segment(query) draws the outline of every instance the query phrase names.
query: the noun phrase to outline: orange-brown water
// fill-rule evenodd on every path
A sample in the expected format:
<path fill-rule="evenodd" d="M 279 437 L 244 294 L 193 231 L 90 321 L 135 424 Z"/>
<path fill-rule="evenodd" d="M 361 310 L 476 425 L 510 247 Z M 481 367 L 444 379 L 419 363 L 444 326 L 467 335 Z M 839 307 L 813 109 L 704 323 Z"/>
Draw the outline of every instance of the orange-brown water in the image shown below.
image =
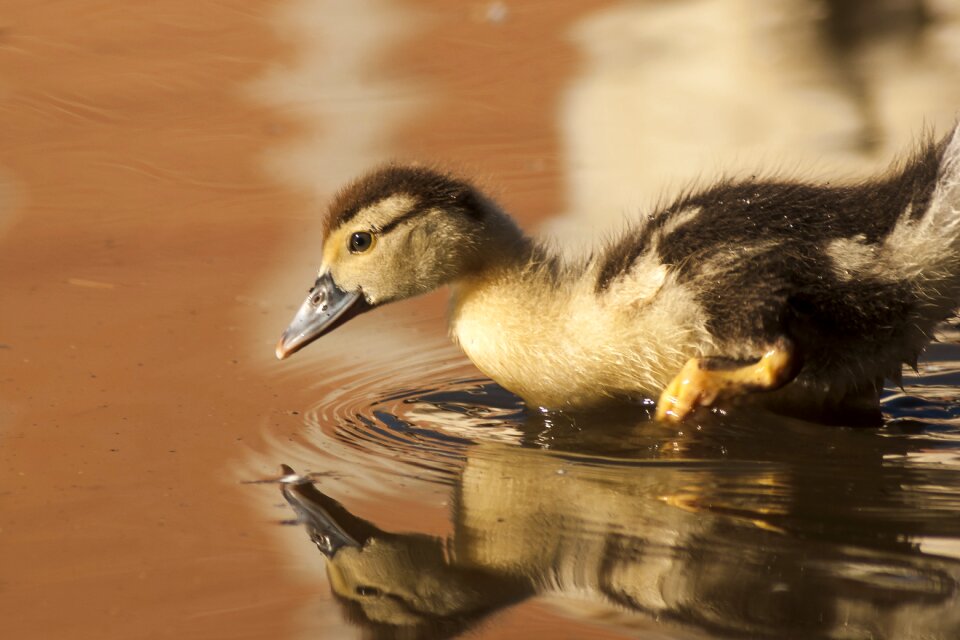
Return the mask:
<path fill-rule="evenodd" d="M 266 25 L 272 3 L 20 2 L 5 4 L 1 61 L 3 140 L 0 163 L 13 193 L 3 204 L 2 268 L 3 406 L 1 485 L 4 635 L 23 637 L 254 637 L 291 630 L 283 611 L 300 594 L 283 580 L 264 529 L 226 469 L 263 420 L 282 413 L 264 375 L 248 365 L 250 349 L 242 329 L 259 310 L 241 301 L 258 274 L 282 254 L 282 212 L 294 210 L 298 202 L 262 175 L 257 156 L 271 141 L 292 131 L 283 117 L 242 99 L 238 87 L 288 52 Z"/>
<path fill-rule="evenodd" d="M 0 22 L 0 625 L 4 636 L 27 638 L 357 637 L 362 631 L 332 600 L 324 562 L 301 528 L 277 524 L 294 516 L 276 484 L 244 484 L 278 476 L 280 463 L 318 475 L 320 488 L 381 529 L 448 537 L 453 556 L 515 584 L 509 566 L 538 585 L 535 594 L 489 612 L 475 632 L 484 637 L 677 637 L 741 632 L 748 616 L 734 603 L 711 604 L 718 590 L 692 584 L 711 553 L 727 559 L 711 569 L 747 600 L 765 588 L 826 593 L 809 612 L 862 622 L 893 608 L 882 629 L 953 637 L 958 553 L 955 352 L 942 350 L 906 394 L 887 400 L 898 426 L 880 433 L 825 433 L 807 425 L 721 423 L 712 434 L 670 432 L 603 415 L 578 426 L 527 417 L 513 398 L 485 383 L 444 337 L 442 294 L 368 314 L 286 363 L 274 362 L 271 348 L 315 270 L 320 208 L 336 184 L 371 163 L 398 156 L 448 164 L 477 177 L 528 227 L 568 210 L 556 233 L 602 228 L 664 188 L 731 166 L 771 163 L 856 176 L 882 165 L 927 122 L 944 129 L 960 104 L 956 14 L 942 9 L 920 27 L 868 26 L 855 48 L 831 50 L 818 30 L 825 17 L 798 0 L 766 13 L 759 2 L 369 2 L 225 0 L 213 3 L 7 0 Z M 630 585 L 668 583 L 681 603 L 661 618 Z M 699 615 L 698 605 L 714 606 L 733 629 Z M 640 555 L 644 544 L 651 564 L 615 561 Z M 786 557 L 776 577 L 759 569 Z M 742 560 L 737 541 L 758 554 Z M 804 583 L 794 570 L 824 576 Z"/>

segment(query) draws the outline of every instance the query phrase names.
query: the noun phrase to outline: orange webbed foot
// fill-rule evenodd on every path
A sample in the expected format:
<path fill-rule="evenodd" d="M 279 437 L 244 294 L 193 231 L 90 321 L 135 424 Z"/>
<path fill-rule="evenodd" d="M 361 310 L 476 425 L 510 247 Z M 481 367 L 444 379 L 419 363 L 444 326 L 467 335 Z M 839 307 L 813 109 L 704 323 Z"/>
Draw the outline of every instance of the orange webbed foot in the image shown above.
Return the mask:
<path fill-rule="evenodd" d="M 793 379 L 798 371 L 798 360 L 792 347 L 787 341 L 781 340 L 777 345 L 767 350 L 757 362 L 741 366 L 729 366 L 729 360 L 718 358 L 691 358 L 662 392 L 657 404 L 656 420 L 674 423 L 682 422 L 700 407 L 709 407 L 721 400 L 728 399 L 754 392 L 775 390 Z"/>

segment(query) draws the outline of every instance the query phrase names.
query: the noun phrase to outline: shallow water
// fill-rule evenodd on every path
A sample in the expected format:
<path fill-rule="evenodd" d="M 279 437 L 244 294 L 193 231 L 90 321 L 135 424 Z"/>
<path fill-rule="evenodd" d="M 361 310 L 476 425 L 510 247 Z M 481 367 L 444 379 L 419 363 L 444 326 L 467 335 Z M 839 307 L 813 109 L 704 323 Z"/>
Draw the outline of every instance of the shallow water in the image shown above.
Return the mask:
<path fill-rule="evenodd" d="M 282 364 L 272 359 L 275 341 L 315 273 L 323 205 L 343 180 L 391 157 L 440 163 L 475 177 L 525 226 L 579 247 L 693 181 L 759 170 L 838 180 L 881 170 L 928 126 L 944 132 L 960 106 L 960 15 L 952 2 L 900 0 L 862 2 L 737 0 L 442 2 L 438 0 L 221 0 L 207 3 L 8 0 L 0 17 L 0 454 L 0 635 L 21 638 L 346 638 L 367 636 L 523 638 L 718 637 L 954 638 L 960 636 L 957 578 L 960 559 L 960 336 L 949 326 L 916 373 L 886 395 L 883 429 L 832 429 L 745 411 L 711 415 L 677 429 L 649 422 L 649 404 L 579 416 L 533 411 L 480 375 L 445 338 L 443 293 L 367 313 Z"/>

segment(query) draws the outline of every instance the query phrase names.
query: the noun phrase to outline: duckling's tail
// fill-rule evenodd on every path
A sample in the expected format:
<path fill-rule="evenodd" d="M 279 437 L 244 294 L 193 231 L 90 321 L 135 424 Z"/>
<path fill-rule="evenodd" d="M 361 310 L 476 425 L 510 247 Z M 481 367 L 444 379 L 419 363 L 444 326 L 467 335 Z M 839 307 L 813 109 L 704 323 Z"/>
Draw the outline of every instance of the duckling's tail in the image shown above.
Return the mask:
<path fill-rule="evenodd" d="M 960 123 L 958 123 L 951 133 L 928 151 L 937 161 L 938 168 L 928 206 L 921 219 L 924 229 L 950 239 L 955 252 L 960 232 Z"/>
<path fill-rule="evenodd" d="M 919 297 L 934 307 L 947 307 L 945 312 L 939 313 L 931 307 L 931 316 L 941 315 L 937 322 L 950 314 L 960 301 L 960 123 L 940 142 L 927 144 L 902 175 L 896 178 L 913 193 L 884 244 L 885 263 L 896 273 L 890 275 L 901 281 L 911 283 Z"/>
<path fill-rule="evenodd" d="M 862 334 L 862 342 L 856 347 L 839 343 L 829 343 L 830 354 L 817 356 L 826 361 L 839 361 L 836 354 L 848 348 L 851 356 L 839 365 L 831 364 L 824 367 L 824 387 L 847 390 L 874 376 L 898 379 L 901 363 L 914 364 L 932 337 L 939 323 L 951 317 L 960 303 L 960 124 L 944 139 L 925 143 L 909 162 L 883 179 L 866 184 L 856 195 L 865 202 L 859 210 L 868 216 L 858 228 L 869 228 L 869 222 L 881 223 L 886 232 L 875 241 L 864 233 L 834 241 L 827 249 L 839 279 L 845 282 L 844 295 L 854 309 L 844 314 L 839 322 L 862 323 L 856 327 L 846 327 Z M 850 379 L 849 388 L 837 383 L 845 375 Z"/>

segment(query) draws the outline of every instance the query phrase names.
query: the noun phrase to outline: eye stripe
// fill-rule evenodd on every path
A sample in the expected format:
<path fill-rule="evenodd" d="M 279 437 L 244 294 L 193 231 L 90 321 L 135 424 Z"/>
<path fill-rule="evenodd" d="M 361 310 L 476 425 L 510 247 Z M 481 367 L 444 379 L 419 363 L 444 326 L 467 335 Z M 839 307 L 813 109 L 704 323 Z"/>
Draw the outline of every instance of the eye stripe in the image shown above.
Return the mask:
<path fill-rule="evenodd" d="M 416 208 L 401 215 L 384 225 L 380 230 L 381 235 L 388 233 L 396 228 L 401 224 L 422 215 L 426 214 L 428 210 L 423 208 Z"/>

